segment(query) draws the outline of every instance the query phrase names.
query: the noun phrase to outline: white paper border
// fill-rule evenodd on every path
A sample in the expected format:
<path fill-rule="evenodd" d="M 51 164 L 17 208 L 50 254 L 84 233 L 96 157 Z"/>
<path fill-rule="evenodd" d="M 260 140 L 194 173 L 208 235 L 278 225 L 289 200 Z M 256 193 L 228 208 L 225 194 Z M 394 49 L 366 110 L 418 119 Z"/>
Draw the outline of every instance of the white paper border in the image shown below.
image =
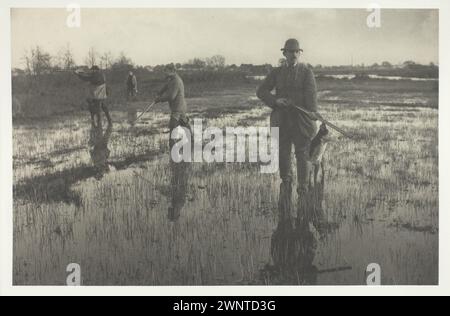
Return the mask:
<path fill-rule="evenodd" d="M 339 1 L 326 0 L 280 1 L 177 1 L 139 1 L 135 0 L 107 1 L 94 0 L 86 1 L 57 1 L 53 0 L 17 1 L 3 1 L 0 5 L 0 85 L 0 97 L 2 113 L 0 117 L 1 132 L 0 137 L 0 197 L 0 295 L 157 295 L 180 296 L 254 296 L 341 295 L 448 295 L 450 291 L 450 247 L 447 243 L 450 239 L 449 197 L 450 159 L 449 143 L 446 137 L 450 137 L 450 100 L 449 96 L 450 56 L 449 34 L 450 28 L 450 5 L 448 0 L 390 0 L 377 1 L 343 0 Z M 355 286 L 314 286 L 310 287 L 292 286 L 254 286 L 238 287 L 234 286 L 180 287 L 61 287 L 26 286 L 12 287 L 13 216 L 12 209 L 12 152 L 11 59 L 10 8 L 27 8 L 64 7 L 70 3 L 77 3 L 82 7 L 129 8 L 133 7 L 192 8 L 360 8 L 367 8 L 375 2 L 382 8 L 417 9 L 440 9 L 440 65 L 439 154 L 439 216 L 440 220 L 439 235 L 440 253 L 439 286 L 387 286 L 377 287 Z"/>

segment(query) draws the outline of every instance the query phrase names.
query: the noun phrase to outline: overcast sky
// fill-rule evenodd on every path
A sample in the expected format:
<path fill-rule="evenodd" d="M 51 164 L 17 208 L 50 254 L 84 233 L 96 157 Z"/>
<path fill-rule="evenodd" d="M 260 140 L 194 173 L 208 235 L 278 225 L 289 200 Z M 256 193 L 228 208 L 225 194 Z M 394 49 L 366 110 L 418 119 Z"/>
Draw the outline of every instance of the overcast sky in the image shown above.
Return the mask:
<path fill-rule="evenodd" d="M 205 58 L 218 54 L 225 56 L 227 64 L 251 63 L 256 64 L 268 63 L 275 64 L 282 57 L 280 50 L 287 38 L 294 37 L 299 39 L 305 51 L 303 60 L 312 64 L 335 65 L 346 65 L 351 63 L 352 57 L 355 64 L 368 64 L 379 63 L 386 60 L 396 64 L 410 59 L 422 63 L 439 62 L 439 23 L 437 10 L 381 10 L 381 28 L 368 28 L 366 20 L 370 13 L 363 9 L 344 10 L 304 9 L 81 9 L 81 29 L 71 29 L 66 26 L 68 12 L 64 9 L 13 9 L 11 14 L 12 26 L 12 66 L 23 68 L 22 56 L 27 49 L 39 45 L 53 55 L 69 43 L 78 64 L 82 64 L 89 48 L 93 47 L 99 52 L 111 51 L 116 57 L 123 50 L 137 65 L 151 65 L 184 62 L 195 57 Z"/>

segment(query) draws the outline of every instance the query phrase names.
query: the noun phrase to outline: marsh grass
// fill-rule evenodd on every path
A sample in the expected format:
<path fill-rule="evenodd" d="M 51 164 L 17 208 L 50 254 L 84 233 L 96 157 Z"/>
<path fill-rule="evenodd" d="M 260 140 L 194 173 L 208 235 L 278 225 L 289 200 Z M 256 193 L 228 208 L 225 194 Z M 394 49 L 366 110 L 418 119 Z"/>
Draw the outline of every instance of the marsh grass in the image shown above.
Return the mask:
<path fill-rule="evenodd" d="M 74 115 L 61 120 L 14 125 L 14 285 L 65 285 L 66 267 L 72 261 L 81 265 L 84 285 L 232 285 L 287 284 L 275 278 L 261 278 L 261 270 L 271 262 L 271 239 L 277 225 L 279 184 L 278 175 L 260 175 L 258 164 L 193 164 L 188 181 L 187 199 L 178 222 L 168 221 L 168 210 L 171 200 L 170 178 L 171 172 L 167 155 L 167 111 L 159 107 L 133 128 L 126 124 L 126 112 L 112 112 L 116 124 L 109 144 L 111 164 L 117 167 L 99 180 L 86 175 L 68 182 L 57 175 L 70 175 L 72 170 L 87 170 L 91 167 L 87 146 L 89 135 L 88 116 Z M 406 102 L 401 106 L 374 102 L 376 91 L 364 100 L 359 93 L 327 92 L 324 96 L 351 103 L 357 100 L 359 105 L 346 105 L 329 101 L 320 104 L 323 116 L 356 136 L 350 140 L 334 133 L 326 155 L 326 183 L 324 209 L 328 218 L 339 225 L 339 229 L 318 243 L 314 264 L 321 270 L 350 265 L 352 270 L 318 275 L 317 284 L 365 284 L 364 271 L 369 263 L 376 262 L 382 266 L 384 284 L 438 284 L 438 110 Z M 270 111 L 253 100 L 255 96 L 246 89 L 233 92 L 189 99 L 193 117 L 204 117 L 206 126 L 268 125 Z M 60 198 L 61 190 L 80 197 L 80 205 Z M 406 95 L 397 95 L 400 104 Z M 434 102 L 434 97 L 427 98 L 425 102 Z M 290 284 L 298 282 L 293 275 Z M 387 98 L 383 93 L 378 99 Z"/>

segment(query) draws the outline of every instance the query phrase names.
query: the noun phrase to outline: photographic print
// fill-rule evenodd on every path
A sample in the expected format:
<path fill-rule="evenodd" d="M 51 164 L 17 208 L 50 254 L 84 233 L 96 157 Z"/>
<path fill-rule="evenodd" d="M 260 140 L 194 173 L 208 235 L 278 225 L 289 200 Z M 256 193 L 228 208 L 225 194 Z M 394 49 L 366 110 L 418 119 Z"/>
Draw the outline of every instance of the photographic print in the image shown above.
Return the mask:
<path fill-rule="evenodd" d="M 74 5 L 58 8 L 11 8 L 11 63 L 13 139 L 13 285 L 18 286 L 194 286 L 439 285 L 439 173 L 438 152 L 439 72 L 439 9 L 386 9 L 375 6 L 365 9 L 235 8 L 85 8 Z"/>

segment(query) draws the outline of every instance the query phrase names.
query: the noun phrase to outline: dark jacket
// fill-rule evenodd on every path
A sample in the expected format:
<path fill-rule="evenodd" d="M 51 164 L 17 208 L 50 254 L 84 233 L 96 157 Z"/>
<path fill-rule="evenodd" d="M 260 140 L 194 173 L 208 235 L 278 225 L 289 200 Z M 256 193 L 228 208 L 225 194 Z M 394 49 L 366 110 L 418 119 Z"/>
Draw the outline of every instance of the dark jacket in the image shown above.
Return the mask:
<path fill-rule="evenodd" d="M 105 76 L 102 71 L 91 71 L 89 72 L 80 72 L 76 73 L 78 77 L 82 80 L 90 83 L 89 92 L 89 97 L 93 99 L 100 100 L 105 100 L 108 95 L 108 90 L 106 86 L 106 80 Z"/>
<path fill-rule="evenodd" d="M 274 110 L 275 114 L 279 115 L 279 123 L 288 126 L 295 126 L 303 136 L 312 139 L 315 135 L 317 131 L 317 127 L 314 121 L 305 114 L 295 109 L 290 108 L 281 110 L 276 107 L 276 100 L 280 98 L 286 98 L 295 106 L 301 107 L 311 112 L 317 112 L 317 91 L 315 78 L 313 72 L 304 64 L 298 64 L 293 67 L 284 66 L 276 68 L 268 75 L 257 91 L 257 95 L 263 102 Z M 276 94 L 271 94 L 274 89 Z"/>
<path fill-rule="evenodd" d="M 185 99 L 184 90 L 184 85 L 182 80 L 177 73 L 173 76 L 169 77 L 167 83 L 159 93 L 159 100 L 162 102 L 168 102 L 171 110 L 172 114 L 186 114 L 187 110 L 187 107 Z"/>
<path fill-rule="evenodd" d="M 128 91 L 129 90 L 137 90 L 137 80 L 135 75 L 129 76 L 131 75 L 128 75 L 126 83 Z"/>

